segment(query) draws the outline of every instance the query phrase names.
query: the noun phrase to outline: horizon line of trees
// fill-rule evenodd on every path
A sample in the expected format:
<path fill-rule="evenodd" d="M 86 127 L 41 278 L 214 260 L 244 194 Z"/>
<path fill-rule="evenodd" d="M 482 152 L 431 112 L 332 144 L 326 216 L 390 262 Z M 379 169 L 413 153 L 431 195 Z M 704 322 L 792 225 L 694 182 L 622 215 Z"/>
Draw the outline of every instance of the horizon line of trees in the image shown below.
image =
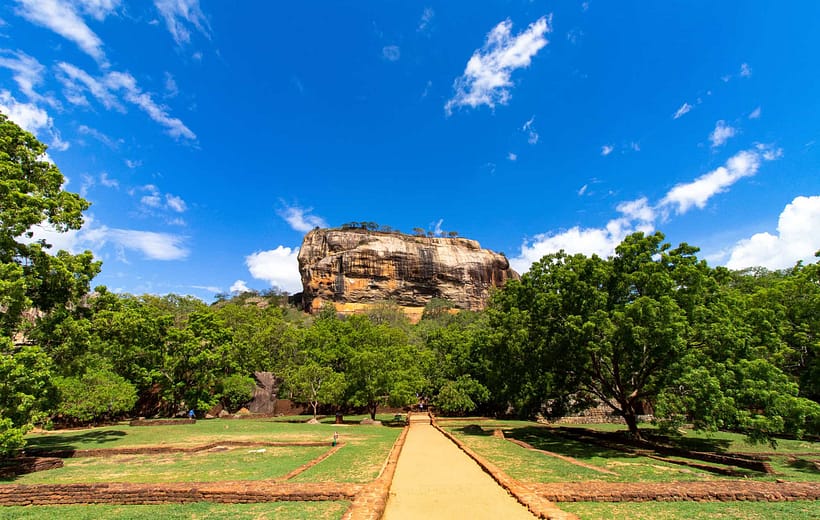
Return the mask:
<path fill-rule="evenodd" d="M 203 412 L 218 402 L 235 409 L 251 397 L 254 371 L 269 371 L 285 378 L 285 391 L 317 412 L 319 406 L 365 407 L 374 418 L 379 405 L 405 405 L 425 400 L 447 414 L 477 413 L 529 417 L 571 414 L 593 403 L 603 403 L 623 418 L 632 434 L 639 437 L 638 414 L 651 407 L 657 421 L 671 432 L 685 422 L 706 430 L 729 429 L 746 433 L 754 441 L 772 441 L 778 434 L 820 434 L 820 264 L 798 265 L 784 271 L 750 270 L 738 272 L 708 266 L 687 243 L 673 248 L 661 233 L 629 235 L 609 258 L 559 253 L 545 256 L 520 278 L 494 293 L 486 311 L 452 313 L 449 301 L 431 299 L 419 324 L 412 325 L 394 302 L 382 302 L 364 314 L 340 318 L 331 306 L 311 317 L 288 305 L 287 298 L 276 292 L 264 295 L 265 306 L 243 294 L 208 305 L 190 296 L 118 295 L 90 284 L 102 266 L 90 252 L 50 254 L 45 241 L 32 241 L 31 227 L 45 222 L 61 232 L 80 228 L 88 202 L 62 189 L 63 177 L 56 166 L 44 159 L 45 146 L 0 114 L 0 187 L 5 193 L 0 209 L 0 431 L 0 455 L 14 453 L 24 445 L 24 434 L 35 424 L 101 422 L 133 413 L 170 416 L 192 408 Z M 38 311 L 35 319 L 23 319 L 30 308 Z"/>

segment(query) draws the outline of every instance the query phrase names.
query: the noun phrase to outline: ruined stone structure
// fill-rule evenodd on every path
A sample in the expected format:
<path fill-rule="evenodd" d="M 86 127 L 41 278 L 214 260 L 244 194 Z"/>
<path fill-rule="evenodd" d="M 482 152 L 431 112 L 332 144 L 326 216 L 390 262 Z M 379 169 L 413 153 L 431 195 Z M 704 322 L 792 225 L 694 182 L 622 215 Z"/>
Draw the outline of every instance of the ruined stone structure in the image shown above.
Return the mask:
<path fill-rule="evenodd" d="M 298 257 L 303 289 L 302 297 L 305 310 L 316 313 L 325 302 L 332 302 L 340 313 L 352 313 L 364 310 L 375 302 L 391 301 L 396 303 L 414 320 L 419 319 L 426 304 L 433 298 L 448 300 L 458 309 L 480 310 L 484 308 L 493 288 L 503 286 L 509 279 L 518 279 L 519 275 L 511 269 L 506 256 L 481 248 L 477 241 L 461 238 L 425 237 L 360 229 L 317 229 L 305 235 Z"/>

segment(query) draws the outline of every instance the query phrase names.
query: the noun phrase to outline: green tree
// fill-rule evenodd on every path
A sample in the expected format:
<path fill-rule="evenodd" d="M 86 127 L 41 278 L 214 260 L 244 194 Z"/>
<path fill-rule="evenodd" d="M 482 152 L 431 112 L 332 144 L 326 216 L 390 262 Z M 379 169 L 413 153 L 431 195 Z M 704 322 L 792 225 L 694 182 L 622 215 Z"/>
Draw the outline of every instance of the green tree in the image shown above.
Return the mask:
<path fill-rule="evenodd" d="M 345 383 L 343 374 L 338 373 L 328 366 L 322 366 L 314 360 L 310 359 L 288 371 L 285 376 L 286 385 L 297 400 L 306 402 L 311 406 L 313 413 L 313 421 L 316 422 L 318 406 L 322 404 L 337 404 L 344 393 Z"/>
<path fill-rule="evenodd" d="M 23 436 L 35 424 L 45 420 L 56 402 L 56 394 L 51 379 L 51 361 L 39 347 L 27 346 L 14 350 L 9 339 L 0 337 L 0 455 L 5 456 L 23 447 L 25 443 Z"/>
<path fill-rule="evenodd" d="M 70 301 L 75 302 L 88 291 L 88 283 L 99 272 L 100 264 L 94 261 L 89 251 L 75 257 L 63 251 L 52 257 L 45 253 L 51 246 L 44 241 L 32 242 L 32 226 L 46 223 L 59 232 L 79 229 L 83 223 L 82 213 L 90 204 L 76 194 L 62 190 L 64 177 L 57 167 L 45 158 L 46 147 L 31 134 L 23 130 L 0 113 L 0 211 L 0 307 L 4 308 L 0 322 L 0 334 L 10 336 L 17 327 L 23 311 L 33 306 L 44 312 Z"/>
<path fill-rule="evenodd" d="M 82 213 L 90 204 L 78 195 L 63 190 L 64 177 L 56 166 L 45 157 L 46 146 L 0 113 L 0 310 L 0 386 L 0 450 L 7 452 L 21 446 L 23 433 L 46 414 L 53 401 L 53 388 L 50 382 L 50 360 L 39 348 L 29 347 L 16 348 L 10 339 L 19 331 L 23 312 L 31 308 L 46 313 L 62 308 L 69 303 L 76 304 L 88 290 L 90 281 L 99 271 L 100 263 L 94 262 L 90 251 L 74 256 L 62 250 L 54 255 L 47 254 L 50 245 L 43 240 L 33 241 L 33 226 L 46 224 L 59 232 L 79 229 L 83 224 Z"/>
<path fill-rule="evenodd" d="M 220 390 L 220 400 L 225 408 L 230 411 L 236 411 L 241 406 L 252 399 L 256 383 L 254 379 L 248 376 L 239 374 L 233 374 L 222 378 L 219 384 Z"/>
<path fill-rule="evenodd" d="M 112 419 L 131 410 L 135 405 L 137 398 L 135 386 L 123 378 L 107 369 L 92 369 L 81 376 L 59 377 L 55 379 L 55 385 L 58 391 L 60 400 L 56 410 L 62 420 L 72 423 L 86 423 Z"/>
<path fill-rule="evenodd" d="M 402 406 L 414 402 L 417 394 L 424 386 L 422 368 L 425 362 L 424 353 L 410 342 L 407 333 L 401 329 L 393 328 L 385 324 L 375 325 L 365 316 L 354 316 L 347 318 L 348 328 L 344 344 L 348 346 L 344 372 L 347 385 L 347 402 L 354 406 L 365 406 L 374 420 L 379 405 Z"/>

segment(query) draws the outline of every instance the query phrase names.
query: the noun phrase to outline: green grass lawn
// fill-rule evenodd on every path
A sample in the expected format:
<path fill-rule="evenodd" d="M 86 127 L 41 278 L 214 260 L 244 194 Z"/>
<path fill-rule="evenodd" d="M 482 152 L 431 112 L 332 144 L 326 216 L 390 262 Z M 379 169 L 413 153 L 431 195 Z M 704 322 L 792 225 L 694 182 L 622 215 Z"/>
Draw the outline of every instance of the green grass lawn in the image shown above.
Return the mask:
<path fill-rule="evenodd" d="M 90 449 L 141 446 L 170 446 L 187 447 L 227 441 L 273 442 L 278 441 L 321 441 L 330 443 L 336 431 L 344 447 L 292 481 L 302 482 L 343 482 L 364 483 L 373 480 L 378 474 L 394 442 L 402 430 L 398 428 L 352 424 L 297 424 L 273 421 L 269 419 L 213 419 L 185 425 L 131 427 L 127 424 L 79 430 L 68 430 L 31 434 L 26 437 L 29 447 L 49 449 Z M 249 453 L 254 447 L 234 447 L 228 451 L 149 455 L 120 455 L 113 457 L 89 457 L 66 459 L 64 468 L 25 475 L 1 482 L 10 483 L 102 482 L 107 481 L 147 482 L 250 480 L 276 478 L 315 458 L 328 449 L 328 447 L 265 447 L 265 453 Z M 394 417 L 385 415 L 384 420 Z"/>
<path fill-rule="evenodd" d="M 523 481 L 540 482 L 581 482 L 593 480 L 612 482 L 651 482 L 709 480 L 727 478 L 710 472 L 605 448 L 560 436 L 552 428 L 521 421 L 486 420 L 473 422 L 439 420 L 440 424 L 513 477 Z M 820 473 L 811 461 L 818 459 L 813 455 L 790 455 L 804 453 L 820 455 L 820 442 L 784 440 L 779 444 L 771 463 L 777 475 L 769 475 L 747 470 L 739 470 L 745 477 L 760 480 L 773 480 L 778 478 L 795 481 L 820 481 Z M 677 441 L 682 447 L 721 452 L 763 452 L 773 450 L 767 445 L 765 451 L 761 446 L 747 443 L 742 435 L 723 432 L 708 434 L 700 432 L 686 432 L 685 442 Z M 588 464 L 614 472 L 617 476 L 597 472 L 565 461 L 523 448 L 491 435 L 493 429 L 502 429 L 506 436 L 529 443 L 536 448 L 571 457 Z M 594 429 L 612 431 L 622 429 L 624 425 L 594 425 Z"/>
<path fill-rule="evenodd" d="M 607 503 L 591 502 L 559 503 L 558 505 L 562 510 L 573 513 L 585 520 L 615 520 L 619 519 L 642 520 L 689 520 L 695 518 L 702 518 L 732 520 L 738 519 L 751 520 L 807 520 L 820 518 L 820 501 L 795 501 L 790 502 L 639 502 Z"/>
<path fill-rule="evenodd" d="M 349 502 L 289 502 L 246 504 L 225 504 L 203 503 L 135 506 L 105 505 L 30 506 L 22 507 L 5 507 L 0 510 L 0 518 L 8 520 L 40 520 L 46 518 L 59 518 L 63 520 L 95 520 L 99 519 L 124 520 L 135 520 L 139 519 L 152 520 L 160 519 L 167 520 L 219 520 L 223 519 L 238 520 L 285 519 L 301 520 L 324 519 L 339 519 L 349 506 Z"/>
<path fill-rule="evenodd" d="M 198 421 L 194 424 L 187 424 L 160 426 L 130 426 L 126 423 L 120 425 L 74 430 L 61 430 L 26 435 L 27 447 L 32 448 L 57 449 L 94 449 L 133 446 L 194 446 L 227 440 L 267 442 L 278 441 L 331 441 L 334 429 L 328 425 L 293 424 L 273 421 L 269 419 L 214 419 Z"/>
<path fill-rule="evenodd" d="M 173 482 L 203 482 L 233 480 L 259 480 L 279 477 L 319 456 L 329 450 L 329 447 L 266 447 L 264 452 L 259 452 L 252 448 L 236 447 L 227 451 L 149 455 L 119 455 L 111 457 L 89 457 L 65 459 L 63 468 L 22 475 L 9 481 L 18 484 L 125 482 L 152 483 Z"/>

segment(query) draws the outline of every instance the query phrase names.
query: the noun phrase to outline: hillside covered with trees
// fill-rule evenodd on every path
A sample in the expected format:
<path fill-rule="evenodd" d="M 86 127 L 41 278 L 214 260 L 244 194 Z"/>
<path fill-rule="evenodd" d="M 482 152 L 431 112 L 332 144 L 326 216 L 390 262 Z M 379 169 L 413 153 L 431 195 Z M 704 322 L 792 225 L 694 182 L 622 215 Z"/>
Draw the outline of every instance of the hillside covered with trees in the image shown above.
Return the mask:
<path fill-rule="evenodd" d="M 444 413 L 512 414 L 524 417 L 564 415 L 601 401 L 622 417 L 637 437 L 637 415 L 650 408 L 665 427 L 694 422 L 696 428 L 740 430 L 758 441 L 781 434 L 820 434 L 820 266 L 799 264 L 781 273 L 758 269 L 738 272 L 708 266 L 690 245 L 669 246 L 661 233 L 628 235 L 610 259 L 558 253 L 544 257 L 518 280 L 495 292 L 486 311 L 450 313 L 450 302 L 432 299 L 418 324 L 411 325 L 393 302 L 376 305 L 365 314 L 340 318 L 330 306 L 312 317 L 290 307 L 284 295 L 243 293 L 208 304 L 193 297 L 116 294 L 91 282 L 102 266 L 89 251 L 74 255 L 62 251 L 54 253 L 44 241 L 32 241 L 31 226 L 44 225 L 62 232 L 79 229 L 88 202 L 64 189 L 61 171 L 44 157 L 45 146 L 0 114 L 0 453 L 12 453 L 24 444 L 23 434 L 36 424 L 79 424 L 106 421 L 134 414 L 171 416 L 191 408 L 201 412 L 220 402 L 233 409 L 250 399 L 255 370 L 280 374 L 294 398 L 311 406 L 362 407 L 374 415 L 379 404 L 406 405 L 425 399 Z"/>

